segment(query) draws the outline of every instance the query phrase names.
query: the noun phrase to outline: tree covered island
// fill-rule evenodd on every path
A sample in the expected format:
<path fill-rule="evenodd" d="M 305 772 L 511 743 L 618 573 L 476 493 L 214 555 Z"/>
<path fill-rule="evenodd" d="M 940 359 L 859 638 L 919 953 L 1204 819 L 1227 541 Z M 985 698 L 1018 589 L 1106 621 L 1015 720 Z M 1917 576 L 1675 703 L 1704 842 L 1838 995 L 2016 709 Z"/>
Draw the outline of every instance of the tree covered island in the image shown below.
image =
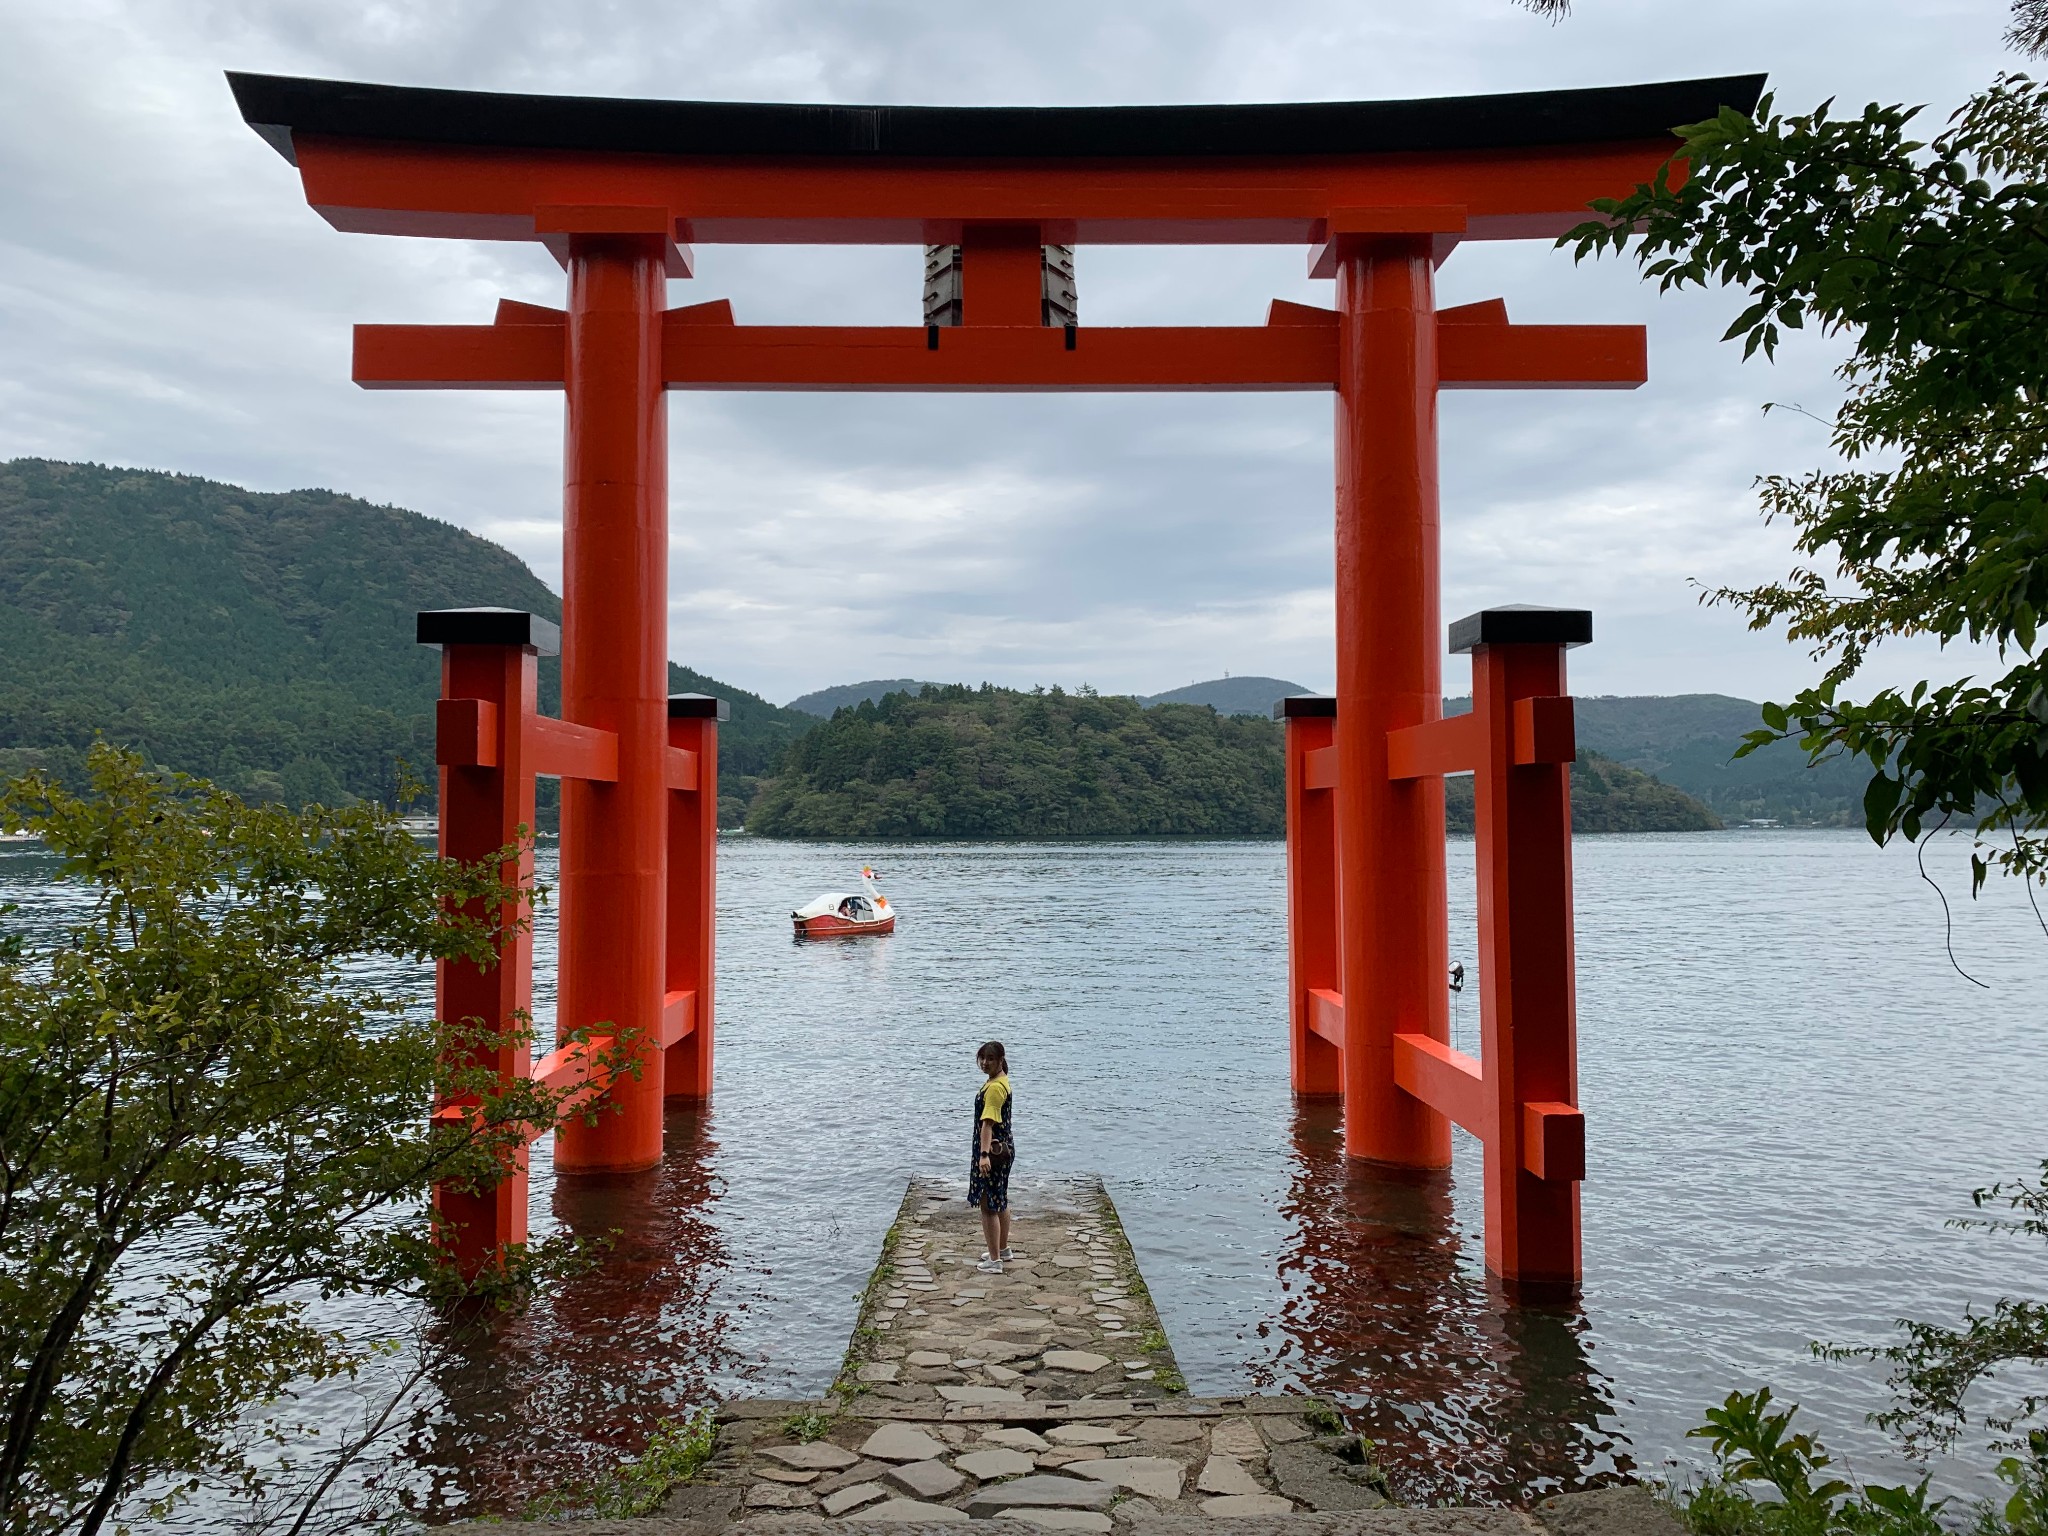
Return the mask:
<path fill-rule="evenodd" d="M 746 818 L 749 831 L 771 836 L 877 838 L 1280 837 L 1284 830 L 1283 729 L 1273 721 L 1176 703 L 1146 707 L 1138 699 L 1052 689 L 1027 692 L 984 685 L 931 686 L 844 708 L 791 745 L 776 776 L 764 782 Z M 1583 754 L 1574 785 L 1574 828 L 1583 832 L 1706 830 L 1721 826 L 1707 806 L 1655 778 L 1593 754 Z M 1447 817 L 1452 831 L 1472 830 L 1471 781 L 1461 778 L 1447 787 Z"/>

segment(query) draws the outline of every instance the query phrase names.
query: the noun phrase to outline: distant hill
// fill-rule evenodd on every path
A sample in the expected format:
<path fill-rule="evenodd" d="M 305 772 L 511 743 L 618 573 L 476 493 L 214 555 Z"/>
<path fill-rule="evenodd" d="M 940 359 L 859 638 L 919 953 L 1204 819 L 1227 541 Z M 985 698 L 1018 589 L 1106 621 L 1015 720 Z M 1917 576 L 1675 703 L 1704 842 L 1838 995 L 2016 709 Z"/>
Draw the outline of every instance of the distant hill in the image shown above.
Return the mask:
<path fill-rule="evenodd" d="M 779 776 L 764 786 L 746 821 L 750 832 L 793 837 L 1113 837 L 1162 835 L 1279 836 L 1284 812 L 1279 732 L 1271 723 L 1181 707 L 1146 709 L 1132 698 L 1048 690 L 1028 693 L 986 686 L 932 685 L 915 697 L 899 692 L 836 715 L 791 746 Z"/>
<path fill-rule="evenodd" d="M 1684 791 L 1592 751 L 1580 749 L 1571 774 L 1572 828 L 1576 833 L 1618 833 L 1722 830 L 1724 823 L 1706 804 Z M 1473 777 L 1462 775 L 1445 780 L 1446 827 L 1449 832 L 1468 834 L 1475 830 Z"/>
<path fill-rule="evenodd" d="M 840 708 L 855 706 L 863 702 L 877 702 L 891 692 L 901 692 L 915 695 L 935 684 L 911 679 L 878 680 L 834 686 L 814 691 L 789 701 L 785 709 L 828 719 Z"/>
<path fill-rule="evenodd" d="M 1796 745 L 1784 742 L 1737 762 L 1731 757 L 1745 733 L 1761 726 L 1758 703 L 1716 693 L 1668 696 L 1580 696 L 1576 701 L 1579 745 L 1613 763 L 1648 774 L 1696 799 L 1726 822 L 1765 818 L 1804 824 L 1861 825 L 1861 794 L 1869 773 L 1846 761 L 1809 769 Z M 1272 703 L 1283 696 L 1316 691 L 1299 684 L 1267 677 L 1228 677 L 1142 698 L 1146 706 L 1169 702 L 1207 705 L 1222 713 L 1269 715 Z M 1470 698 L 1446 700 L 1448 714 L 1469 711 Z"/>
<path fill-rule="evenodd" d="M 192 476 L 21 458 L 0 465 L 0 777 L 38 766 L 75 780 L 95 732 L 251 796 L 292 802 L 392 795 L 401 758 L 423 776 L 431 767 L 437 657 L 411 640 L 418 609 L 496 603 L 559 618 L 560 600 L 511 552 L 444 522 L 322 489 L 263 494 Z M 924 768 L 938 761 L 935 736 L 908 733 L 895 740 L 918 809 L 904 835 L 939 801 L 944 825 L 1011 823 L 1264 835 L 1264 765 L 1249 743 L 1277 753 L 1278 728 L 1241 738 L 1163 719 L 1169 712 L 1216 722 L 1268 714 L 1274 698 L 1307 690 L 1283 679 L 1243 677 L 1175 689 L 1102 716 L 1093 695 L 978 689 L 971 696 L 1066 703 L 981 705 L 979 725 L 953 713 L 921 721 L 960 736 L 956 751 L 1014 786 L 972 813 Z M 1865 774 L 1847 763 L 1811 771 L 1789 744 L 1734 763 L 1729 754 L 1758 720 L 1756 704 L 1719 695 L 1579 699 L 1580 746 L 1695 796 L 1723 818 L 1854 824 Z M 810 693 L 788 708 L 673 664 L 670 688 L 715 693 L 732 705 L 720 750 L 724 819 L 735 822 L 790 747 L 837 707 L 939 686 L 911 679 L 873 681 Z M 796 780 L 835 772 L 828 754 L 776 784 L 779 827 L 821 836 L 824 813 Z M 1682 822 L 1677 806 L 1654 807 L 1632 780 L 1599 791 L 1629 818 Z M 1022 723 L 1043 715 L 1069 737 L 1067 766 L 1054 769 Z M 876 814 L 849 785 L 895 783 L 893 766 L 880 779 L 840 776 L 853 836 Z M 559 709 L 559 664 L 541 668 L 542 708 Z M 1055 813 L 1045 796 L 1064 783 L 1077 798 L 1070 812 Z M 1591 769 L 1578 775 L 1579 797 L 1590 807 Z M 1169 809 L 1156 796 L 1185 794 L 1191 808 Z M 1129 791 L 1131 804 L 1113 812 L 1104 800 Z"/>
<path fill-rule="evenodd" d="M 1275 678 L 1256 676 L 1238 676 L 1199 682 L 1151 696 L 1141 696 L 1141 702 L 1147 706 L 1171 703 L 1209 706 L 1224 715 L 1258 715 L 1270 719 L 1273 705 L 1282 697 L 1316 691 L 1299 684 Z"/>
<path fill-rule="evenodd" d="M 1286 695 L 1313 692 L 1305 686 L 1275 678 L 1249 676 L 1224 678 L 1202 682 L 1150 696 L 1133 696 L 1145 707 L 1168 703 L 1208 706 L 1225 715 L 1256 715 L 1270 719 L 1273 703 Z M 808 693 L 790 701 L 786 707 L 828 719 L 837 709 L 879 700 L 890 692 L 916 694 L 938 684 L 912 679 L 892 679 L 839 685 Z"/>
<path fill-rule="evenodd" d="M 262 494 L 192 476 L 20 458 L 0 465 L 0 776 L 39 766 L 73 777 L 95 732 L 253 797 L 291 801 L 389 797 L 401 758 L 430 779 L 438 657 L 412 640 L 418 609 L 489 604 L 528 609 L 559 620 L 560 600 L 512 553 L 478 536 L 419 514 L 323 490 Z M 688 669 L 671 666 L 671 690 L 712 692 L 731 701 L 732 719 L 721 733 L 721 768 L 735 815 L 757 776 L 812 721 Z M 542 708 L 559 708 L 559 663 L 549 658 L 541 666 Z"/>
<path fill-rule="evenodd" d="M 1781 743 L 1738 761 L 1731 758 L 1745 733 L 1761 727 L 1758 703 L 1715 693 L 1668 696 L 1581 696 L 1575 699 L 1579 746 L 1648 773 L 1698 798 L 1728 822 L 1764 818 L 1804 824 L 1861 825 L 1861 794 L 1869 775 L 1866 767 L 1838 760 L 1810 769 L 1796 743 Z M 1446 700 L 1446 713 L 1468 712 L 1469 698 Z"/>
<path fill-rule="evenodd" d="M 1277 837 L 1284 831 L 1282 729 L 1274 721 L 1183 705 L 1146 706 L 1131 697 L 933 685 L 914 696 L 901 692 L 842 711 L 790 747 L 779 775 L 765 783 L 747 818 L 750 831 L 774 836 L 892 838 L 1207 836 Z M 1589 754 L 1574 774 L 1573 826 L 1582 832 L 1704 830 L 1719 826 L 1713 813 L 1686 794 L 1635 770 Z M 1446 793 L 1451 830 L 1472 830 L 1470 780 L 1453 780 Z"/>

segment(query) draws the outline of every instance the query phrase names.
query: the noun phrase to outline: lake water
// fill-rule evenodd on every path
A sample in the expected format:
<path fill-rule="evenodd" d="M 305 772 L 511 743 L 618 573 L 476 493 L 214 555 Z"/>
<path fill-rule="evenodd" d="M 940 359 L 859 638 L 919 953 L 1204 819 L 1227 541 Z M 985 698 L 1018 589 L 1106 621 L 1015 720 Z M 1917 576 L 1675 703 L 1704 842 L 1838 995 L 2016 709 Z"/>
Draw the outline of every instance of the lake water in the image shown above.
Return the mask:
<path fill-rule="evenodd" d="M 1111 1189 L 1192 1389 L 1207 1394 L 1296 1386 L 1340 1399 L 1409 1496 L 1498 1499 L 1698 1461 L 1684 1434 L 1730 1388 L 1770 1383 L 1867 1477 L 1899 1471 L 1862 1415 L 1882 1402 L 1875 1368 L 1815 1361 L 1809 1341 L 1882 1342 L 1899 1316 L 1947 1319 L 2003 1293 L 2042 1294 L 2039 1246 L 1947 1228 L 1975 1186 L 2028 1171 L 2047 1150 L 2048 941 L 2018 888 L 1994 885 L 1973 905 L 1959 840 L 1927 856 L 1955 908 L 1955 956 L 1985 989 L 1950 965 L 1941 907 L 1907 851 L 1880 852 L 1855 833 L 1773 831 L 1579 838 L 1576 849 L 1582 1103 L 1588 1119 L 1584 1297 L 1576 1307 L 1516 1307 L 1481 1267 L 1477 1146 L 1461 1133 L 1449 1175 L 1392 1178 L 1345 1166 L 1334 1106 L 1293 1101 L 1285 1061 L 1283 851 L 1278 843 L 946 844 L 869 848 L 730 838 L 721 843 L 718 1091 L 708 1111 L 671 1110 L 664 1166 L 638 1178 L 554 1180 L 543 1141 L 534 1163 L 535 1228 L 622 1234 L 606 1266 L 501 1327 L 487 1344 L 436 1350 L 428 1391 L 370 1477 L 434 1518 L 517 1503 L 534 1490 L 637 1448 L 656 1419 L 718 1394 L 811 1395 L 829 1383 L 881 1236 L 912 1172 L 963 1174 L 975 1044 L 1000 1036 L 1014 1066 L 1021 1172 L 1102 1174 Z M 794 944 L 785 912 L 821 889 L 845 886 L 862 859 L 874 858 L 902 921 L 893 937 L 840 944 Z M 57 915 L 45 858 L 21 848 L 0 853 L 0 896 Z M 1475 961 L 1471 842 L 1452 842 L 1453 958 Z M 337 1427 L 351 1426 L 376 1382 L 311 1392 L 301 1408 Z M 1476 1050 L 1476 990 L 1454 998 L 1459 1045 Z M 540 934 L 538 1007 L 551 1009 L 551 932 Z M 1943 1469 L 1952 1485 L 1981 1490 L 1982 1458 Z M 396 1331 L 407 1320 L 366 1310 L 343 1320 Z"/>

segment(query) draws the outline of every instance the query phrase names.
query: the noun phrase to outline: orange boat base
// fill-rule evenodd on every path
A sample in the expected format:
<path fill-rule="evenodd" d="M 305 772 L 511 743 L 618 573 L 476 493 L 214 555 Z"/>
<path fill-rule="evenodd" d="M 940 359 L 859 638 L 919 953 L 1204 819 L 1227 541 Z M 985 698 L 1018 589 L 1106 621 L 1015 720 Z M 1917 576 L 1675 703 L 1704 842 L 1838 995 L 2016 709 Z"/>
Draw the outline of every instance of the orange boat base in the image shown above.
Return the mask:
<path fill-rule="evenodd" d="M 831 913 L 793 920 L 795 936 L 799 938 L 838 938 L 885 934 L 892 933 L 897 922 L 893 911 L 875 920 L 859 921 L 846 918 Z"/>

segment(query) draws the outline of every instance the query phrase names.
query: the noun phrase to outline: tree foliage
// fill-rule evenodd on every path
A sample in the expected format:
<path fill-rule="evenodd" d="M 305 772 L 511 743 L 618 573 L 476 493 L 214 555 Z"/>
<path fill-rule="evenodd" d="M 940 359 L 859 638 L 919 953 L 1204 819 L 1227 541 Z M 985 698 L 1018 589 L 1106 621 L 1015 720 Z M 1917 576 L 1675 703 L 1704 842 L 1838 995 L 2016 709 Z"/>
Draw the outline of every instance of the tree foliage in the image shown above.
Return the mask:
<path fill-rule="evenodd" d="M 2017 51 L 2036 57 L 2048 51 L 2048 0 L 2012 0 L 2009 25 L 2004 40 Z M 1517 0 L 1518 4 L 1538 15 L 1554 21 L 1562 20 L 1571 12 L 1571 0 Z"/>
<path fill-rule="evenodd" d="M 1898 1324 L 1903 1338 L 1888 1346 L 1853 1348 L 1822 1347 L 1826 1357 L 1877 1359 L 1889 1365 L 1894 1404 L 1871 1417 L 1916 1455 L 1951 1449 L 1976 1419 L 1998 1449 L 2029 1452 L 2036 1464 L 2044 1527 L 2048 1525 L 2048 1393 L 2038 1373 L 2048 1365 L 2048 1302 L 2004 1296 L 1985 1309 L 1971 1308 L 1957 1326 L 1904 1318 Z M 2048 1161 L 2042 1162 L 2039 1180 L 2018 1179 L 1972 1192 L 1977 1209 L 2012 1213 L 1955 1220 L 1949 1224 L 2048 1242 Z"/>
<path fill-rule="evenodd" d="M 355 1372 L 379 1345 L 320 1325 L 318 1304 L 348 1293 L 447 1297 L 459 1289 L 437 1258 L 421 1203 L 436 1181 L 488 1187 L 531 1127 L 555 1125 L 564 1100 L 528 1083 L 504 1090 L 487 1071 L 449 1065 L 504 1038 L 481 1021 L 432 1022 L 368 979 L 364 962 L 417 964 L 452 955 L 487 964 L 507 923 L 524 923 L 530 893 L 506 892 L 495 860 L 472 867 L 434 859 L 385 812 L 251 806 L 205 783 L 148 772 L 139 757 L 102 746 L 90 754 L 90 790 L 77 795 L 42 777 L 19 778 L 0 791 L 0 827 L 35 832 L 92 899 L 65 933 L 14 932 L 0 961 L 0 1525 L 13 1532 L 95 1531 L 129 1511 L 140 1489 L 163 1505 L 207 1479 L 256 1490 L 248 1407 L 283 1395 L 294 1381 Z M 551 1257 L 516 1255 L 480 1289 L 503 1301 Z M 428 1123 L 433 1103 L 467 1095 L 479 1106 L 467 1123 Z"/>
<path fill-rule="evenodd" d="M 559 622 L 561 600 L 509 550 L 426 515 L 323 490 L 260 493 L 194 476 L 22 458 L 0 467 L 0 776 L 40 768 L 82 785 L 85 754 L 97 736 L 143 752 L 154 762 L 209 778 L 249 800 L 338 805 L 356 797 L 390 803 L 407 764 L 422 770 L 434 761 L 433 725 L 440 659 L 413 639 L 418 610 L 488 604 L 529 610 Z M 670 690 L 709 692 L 730 701 L 732 717 L 720 730 L 720 768 L 729 779 L 769 771 L 786 743 L 815 722 L 686 668 L 671 666 Z M 559 711 L 559 662 L 541 660 L 541 709 Z"/>
<path fill-rule="evenodd" d="M 1779 115 L 1767 97 L 1753 118 L 1734 111 L 1679 130 L 1687 177 L 1666 171 L 1566 237 L 1581 253 L 1629 249 L 1663 288 L 1726 282 L 1750 299 L 1726 334 L 1769 359 L 1787 331 L 1812 325 L 1845 343 L 1844 399 L 1830 426 L 1835 461 L 1804 474 L 1759 480 L 1766 517 L 1790 523 L 1803 563 L 1780 582 L 1709 594 L 1744 610 L 1756 629 L 1782 624 L 1825 665 L 1818 680 L 1787 703 L 1767 705 L 1744 750 L 1796 738 L 1813 761 L 1848 756 L 1865 764 L 1864 824 L 1879 843 L 1961 820 L 1976 827 L 1975 881 L 1997 866 L 2030 880 L 2048 879 L 2048 667 L 2039 651 L 2048 568 L 2048 91 L 2024 76 L 2004 75 L 1923 138 L 1920 109 L 1871 104 L 1856 116 Z M 1977 1516 L 1983 1533 L 2048 1531 L 2048 1399 L 2027 1384 L 2048 1358 L 2048 1308 L 2007 1297 L 1953 1325 L 1903 1318 L 1895 1344 L 1820 1352 L 1886 1360 L 1895 1402 L 1872 1417 L 1915 1452 L 1952 1445 L 1975 1414 L 2010 1454 L 1997 1469 L 2012 1493 Z M 1723 1475 L 1692 1499 L 1688 1513 L 1704 1536 L 1851 1531 L 1933 1536 L 1941 1506 L 1918 1487 L 1853 1489 L 1825 1474 L 1826 1456 L 1762 1395 L 1733 1395 L 1702 1432 L 1713 1440 Z M 1877 645 L 1911 635 L 1989 644 L 2001 676 L 1878 691 L 1861 703 L 1843 695 Z M 1976 1193 L 2021 1214 L 1988 1225 L 2048 1237 L 2044 1186 L 2022 1182 Z M 2016 5 L 2013 42 L 2037 50 L 2048 8 Z M 1774 1490 L 1762 1504 L 1742 1490 L 1756 1481 Z"/>
<path fill-rule="evenodd" d="M 1916 137 L 1920 109 L 1871 105 L 1857 116 L 1779 115 L 1767 97 L 1754 118 L 1733 110 L 1678 131 L 1689 176 L 1666 171 L 1628 197 L 1594 204 L 1601 217 L 1566 236 L 1581 254 L 1631 250 L 1663 289 L 1727 282 L 1751 300 L 1726 334 L 1770 358 L 1784 332 L 1812 325 L 1846 342 L 1845 397 L 1831 427 L 1837 463 L 1759 481 L 1766 517 L 1790 523 L 1804 563 L 1779 582 L 1711 594 L 1746 611 L 1754 629 L 1783 624 L 1826 665 L 1818 681 L 1785 704 L 1770 704 L 1745 750 L 1795 736 L 1815 761 L 1846 753 L 1868 763 L 1865 824 L 1879 842 L 1961 820 L 1978 828 L 1977 881 L 1993 866 L 2048 879 L 2048 674 L 2037 647 L 2048 585 L 2048 221 L 2048 93 L 2026 77 L 2006 76 L 1967 103 L 1932 137 Z M 1877 644 L 1908 635 L 1989 643 L 2001 658 L 2002 677 L 1879 691 L 1861 703 L 1843 694 Z"/>
<path fill-rule="evenodd" d="M 1272 837 L 1282 832 L 1284 773 L 1278 729 L 1272 722 L 1185 706 L 1144 707 L 1131 698 L 948 685 L 841 710 L 790 748 L 781 775 L 767 786 L 749 815 L 748 830 L 772 835 L 810 837 L 1074 837 L 1184 835 Z"/>
<path fill-rule="evenodd" d="M 1581 749 L 1574 764 L 1571 781 L 1572 830 L 1577 833 L 1619 833 L 1720 830 L 1724 823 L 1709 807 L 1682 790 L 1595 752 Z M 1445 780 L 1446 829 L 1453 833 L 1472 833 L 1477 825 L 1473 780 L 1467 775 Z"/>
<path fill-rule="evenodd" d="M 1715 1477 L 1685 1500 L 1689 1522 L 1701 1536 L 1943 1536 L 1941 1516 L 1947 1500 L 1931 1497 L 1928 1479 L 1912 1485 L 1859 1485 L 1837 1474 L 1832 1458 L 1812 1434 L 1791 1428 L 1798 1408 L 1774 1408 L 1769 1388 L 1752 1393 L 1732 1392 L 1720 1407 L 1708 1410 L 1705 1424 L 1689 1433 L 1708 1442 L 1716 1461 Z M 1755 1498 L 1752 1489 L 1768 1489 L 1768 1498 Z"/>
<path fill-rule="evenodd" d="M 1687 1522 L 1699 1536 L 1942 1536 L 1960 1523 L 1947 1515 L 1952 1499 L 1933 1496 L 1928 1475 L 1909 1485 L 1861 1484 L 1837 1472 L 1833 1459 L 1812 1434 L 1792 1427 L 1797 1407 L 1775 1408 L 1768 1387 L 1752 1393 L 1734 1392 L 1690 1434 L 1709 1443 L 1716 1465 L 1705 1483 L 1679 1496 Z M 2003 1498 L 1978 1503 L 1973 1523 L 1976 1536 L 2041 1536 L 2048 1531 L 2048 1436 L 2036 1432 L 2020 1451 L 2000 1461 L 1995 1472 L 2009 1490 Z"/>
<path fill-rule="evenodd" d="M 1170 835 L 1277 837 L 1284 832 L 1283 729 L 1271 720 L 1179 704 L 1145 706 L 1128 697 L 926 685 L 920 695 L 896 694 L 844 709 L 791 749 L 782 776 L 766 785 L 747 822 L 752 832 L 796 837 L 1117 837 Z M 1698 830 L 1721 824 L 1699 801 L 1638 771 L 1588 752 L 1574 777 L 1573 822 L 1579 831 Z M 1454 778 L 1447 787 L 1447 813 L 1452 831 L 1472 830 L 1470 781 Z"/>

